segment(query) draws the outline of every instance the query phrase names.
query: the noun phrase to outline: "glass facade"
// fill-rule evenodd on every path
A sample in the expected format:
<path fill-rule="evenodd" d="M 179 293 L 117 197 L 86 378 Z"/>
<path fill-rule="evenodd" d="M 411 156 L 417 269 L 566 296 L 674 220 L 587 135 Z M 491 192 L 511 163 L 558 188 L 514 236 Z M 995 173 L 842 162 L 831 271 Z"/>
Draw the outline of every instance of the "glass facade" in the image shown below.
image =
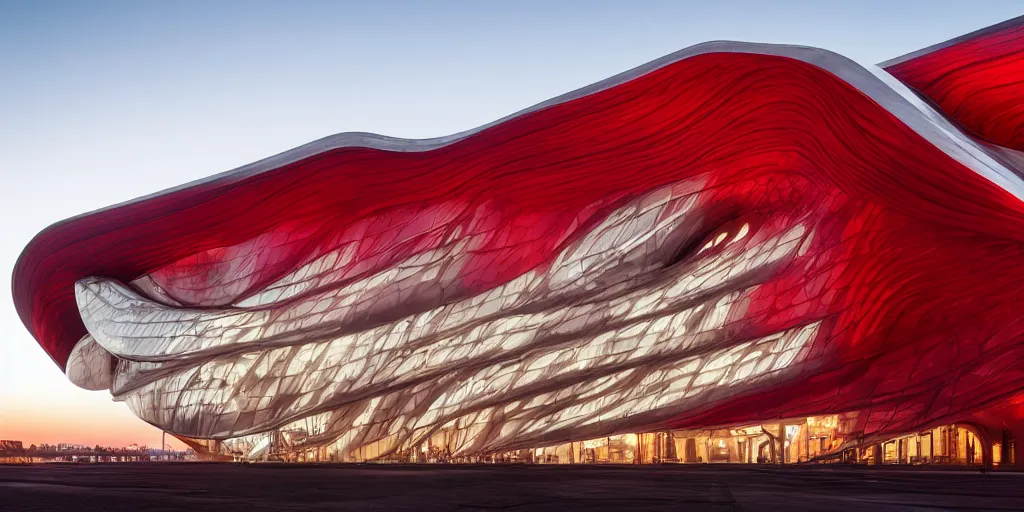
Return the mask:
<path fill-rule="evenodd" d="M 77 386 L 109 392 L 142 419 L 180 437 L 208 456 L 249 460 L 434 462 L 487 460 L 573 463 L 874 461 L 987 463 L 1010 460 L 1024 417 L 1024 328 L 1019 321 L 1019 291 L 1024 285 L 1024 163 L 1019 97 L 1023 31 L 1015 24 L 989 30 L 874 68 L 826 51 L 803 47 L 722 42 L 694 46 L 469 132 L 425 141 L 355 133 L 333 136 L 218 176 L 59 223 L 39 234 L 24 251 L 14 272 L 14 299 L 25 325 Z"/>

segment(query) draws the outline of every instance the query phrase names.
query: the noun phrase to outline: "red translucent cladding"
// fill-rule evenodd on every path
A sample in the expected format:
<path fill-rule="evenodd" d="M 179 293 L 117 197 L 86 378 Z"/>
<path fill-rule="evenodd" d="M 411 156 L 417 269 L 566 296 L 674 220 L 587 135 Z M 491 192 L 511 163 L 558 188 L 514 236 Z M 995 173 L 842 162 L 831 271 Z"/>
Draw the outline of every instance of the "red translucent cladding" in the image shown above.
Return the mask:
<path fill-rule="evenodd" d="M 1000 30 L 986 32 L 914 58 L 886 67 L 886 71 L 926 96 L 936 104 L 949 116 L 981 138 L 1004 147 L 1024 151 L 1024 44 L 1024 18 Z"/>
<path fill-rule="evenodd" d="M 446 224 L 464 221 L 466 230 L 486 235 L 461 272 L 462 284 L 476 292 L 501 284 L 551 259 L 561 246 L 587 230 L 587 226 L 628 199 L 659 186 L 705 175 L 701 204 L 758 220 L 759 228 L 780 231 L 799 222 L 816 233 L 800 262 L 750 293 L 744 328 L 768 333 L 819 318 L 824 324 L 811 350 L 813 369 L 798 385 L 787 384 L 689 415 L 676 424 L 718 424 L 749 419 L 751 412 L 808 414 L 914 397 L 944 406 L 957 398 L 988 400 L 1024 383 L 1024 375 L 1007 361 L 1024 355 L 1016 296 L 1024 279 L 1018 263 L 1024 252 L 1024 208 L 1013 196 L 948 157 L 849 84 L 813 65 L 781 57 L 727 53 L 691 57 L 608 90 L 515 118 L 446 147 L 418 154 L 355 148 L 334 150 L 256 176 L 223 178 L 58 224 L 39 235 L 23 253 L 15 271 L 14 290 L 18 311 L 39 342 L 60 365 L 84 331 L 73 297 L 73 282 L 89 275 L 128 281 L 151 272 L 175 297 L 197 304 L 223 303 L 261 288 L 333 245 L 359 240 L 361 249 L 353 261 L 384 269 L 404 255 L 443 243 L 423 222 Z M 254 239 L 252 264 L 237 265 L 238 245 Z M 949 384 L 988 374 L 993 388 Z M 955 354 L 973 354 L 967 364 Z"/>

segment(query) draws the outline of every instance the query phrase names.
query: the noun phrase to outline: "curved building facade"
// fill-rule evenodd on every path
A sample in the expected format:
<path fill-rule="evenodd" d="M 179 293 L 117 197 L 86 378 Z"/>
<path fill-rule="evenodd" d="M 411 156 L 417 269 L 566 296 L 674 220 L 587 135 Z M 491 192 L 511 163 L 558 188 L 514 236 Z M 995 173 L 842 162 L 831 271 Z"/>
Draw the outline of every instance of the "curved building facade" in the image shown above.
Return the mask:
<path fill-rule="evenodd" d="M 1024 284 L 1024 27 L 1015 20 L 873 67 L 864 67 L 824 49 L 729 42 L 700 44 L 468 132 L 431 140 L 406 140 L 362 133 L 332 136 L 223 174 L 57 223 L 43 231 L 25 249 L 14 271 L 13 294 L 21 319 L 42 347 L 78 387 L 109 392 L 141 418 L 209 452 L 259 459 L 272 452 L 317 453 L 317 459 L 368 460 L 420 453 L 441 444 L 449 457 L 467 457 L 562 446 L 562 460 L 585 460 L 588 440 L 629 438 L 635 454 L 656 445 L 659 459 L 688 458 L 665 438 L 673 432 L 708 431 L 705 460 L 713 460 L 714 431 L 786 439 L 786 419 L 802 418 L 808 441 L 817 428 L 832 432 L 820 454 L 960 421 L 987 444 L 999 441 L 1006 459 L 1024 422 L 1024 325 L 1020 297 Z"/>

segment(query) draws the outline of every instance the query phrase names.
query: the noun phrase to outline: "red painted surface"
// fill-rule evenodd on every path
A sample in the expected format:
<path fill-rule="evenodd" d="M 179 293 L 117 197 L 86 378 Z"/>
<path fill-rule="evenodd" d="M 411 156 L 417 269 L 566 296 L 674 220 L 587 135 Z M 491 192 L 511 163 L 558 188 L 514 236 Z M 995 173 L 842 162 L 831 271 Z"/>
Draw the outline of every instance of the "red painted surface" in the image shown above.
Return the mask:
<path fill-rule="evenodd" d="M 1015 24 L 1000 30 L 971 38 L 898 64 L 886 67 L 886 71 L 929 98 L 949 116 L 984 140 L 1024 152 L 1024 24 Z"/>
<path fill-rule="evenodd" d="M 422 153 L 403 153 L 357 148 L 336 150 L 242 180 L 229 177 L 61 223 L 41 233 L 25 250 L 14 272 L 14 297 L 22 319 L 45 350 L 61 365 L 85 330 L 77 313 L 72 284 L 87 275 L 130 280 L 149 273 L 177 300 L 201 307 L 231 303 L 346 240 L 360 240 L 361 273 L 389 266 L 409 254 L 440 244 L 443 236 L 427 226 L 463 224 L 465 231 L 489 234 L 459 276 L 466 290 L 477 291 L 496 286 L 549 261 L 565 244 L 624 201 L 656 187 L 706 173 L 710 178 L 700 201 L 715 208 L 722 221 L 742 216 L 762 230 L 783 231 L 799 221 L 814 227 L 813 243 L 795 265 L 751 292 L 745 328 L 766 333 L 819 318 L 825 323 L 807 356 L 814 369 L 798 381 L 716 403 L 673 420 L 675 426 L 737 423 L 754 419 L 860 409 L 871 410 L 870 431 L 888 431 L 960 414 L 1024 388 L 1024 317 L 1020 313 L 1024 274 L 1024 203 L 947 156 L 849 84 L 813 65 L 782 57 L 719 53 L 689 58 L 610 89 L 510 120 L 446 147 Z M 988 102 L 957 117 L 987 138 L 1011 146 L 1022 143 L 1011 115 L 986 125 Z M 489 212 L 469 222 L 467 212 Z M 255 237 L 253 245 L 231 248 Z"/>

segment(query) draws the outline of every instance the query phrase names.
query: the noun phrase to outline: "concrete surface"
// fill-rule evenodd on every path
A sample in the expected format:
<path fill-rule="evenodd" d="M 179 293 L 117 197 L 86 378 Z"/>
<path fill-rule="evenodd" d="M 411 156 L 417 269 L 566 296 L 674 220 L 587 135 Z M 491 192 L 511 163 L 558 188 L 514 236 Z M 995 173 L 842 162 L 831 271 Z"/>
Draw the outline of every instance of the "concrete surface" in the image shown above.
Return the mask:
<path fill-rule="evenodd" d="M 322 465 L 182 463 L 125 463 L 121 464 L 53 464 L 0 466 L 0 510 L 311 510 L 531 510 L 672 510 L 727 511 L 893 510 L 912 511 L 959 510 L 1024 510 L 1024 473 L 885 467 L 717 465 L 573 466 L 535 465 Z"/>

